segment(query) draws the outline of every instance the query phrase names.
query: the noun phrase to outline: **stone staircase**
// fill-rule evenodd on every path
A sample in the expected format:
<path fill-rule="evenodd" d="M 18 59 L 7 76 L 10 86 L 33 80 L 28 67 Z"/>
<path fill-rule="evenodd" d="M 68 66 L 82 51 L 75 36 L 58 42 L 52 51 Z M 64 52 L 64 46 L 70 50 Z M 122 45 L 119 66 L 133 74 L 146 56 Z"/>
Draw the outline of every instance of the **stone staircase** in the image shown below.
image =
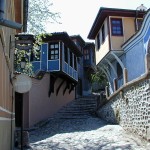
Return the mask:
<path fill-rule="evenodd" d="M 76 118 L 81 119 L 79 118 L 83 119 L 88 117 L 89 115 L 94 114 L 97 107 L 97 96 L 91 95 L 90 96 L 86 96 L 79 98 L 76 99 L 69 103 L 58 111 L 56 114 L 54 114 L 53 118 L 66 119 L 78 119 Z"/>

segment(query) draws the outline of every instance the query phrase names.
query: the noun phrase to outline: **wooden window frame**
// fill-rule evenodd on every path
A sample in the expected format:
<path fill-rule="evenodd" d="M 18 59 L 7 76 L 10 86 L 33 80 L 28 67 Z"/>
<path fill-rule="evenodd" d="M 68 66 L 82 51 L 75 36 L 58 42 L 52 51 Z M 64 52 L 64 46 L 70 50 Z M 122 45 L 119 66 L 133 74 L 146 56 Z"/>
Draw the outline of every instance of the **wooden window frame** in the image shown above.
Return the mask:
<path fill-rule="evenodd" d="M 73 54 L 70 50 L 70 66 L 73 67 Z"/>
<path fill-rule="evenodd" d="M 117 62 L 116 66 L 117 68 L 117 72 L 118 78 L 121 78 L 123 75 L 122 69 L 119 63 Z"/>
<path fill-rule="evenodd" d="M 96 38 L 97 42 L 97 50 L 101 49 L 100 48 L 100 33 L 98 33 Z"/>
<path fill-rule="evenodd" d="M 49 42 L 49 47 L 48 56 L 48 60 L 55 60 L 59 59 L 59 42 L 51 42 L 50 44 Z M 51 46 L 52 44 L 54 47 L 53 49 Z M 55 46 L 58 45 L 58 47 Z M 56 53 L 57 50 L 58 53 Z M 54 58 L 51 57 L 54 56 Z M 52 52 L 53 52 L 53 53 L 52 54 Z"/>
<path fill-rule="evenodd" d="M 120 18 L 111 18 L 111 35 L 114 36 L 123 36 L 123 28 L 122 19 Z M 114 33 L 113 27 L 116 27 L 116 30 L 114 31 L 120 31 L 120 33 Z M 121 23 L 117 24 L 113 24 L 112 21 L 118 21 Z"/>
<path fill-rule="evenodd" d="M 84 49 L 84 60 L 89 60 L 90 59 L 89 54 L 89 50 L 88 49 Z"/>
<path fill-rule="evenodd" d="M 74 69 L 77 70 L 77 59 L 75 55 L 74 56 Z"/>
<path fill-rule="evenodd" d="M 67 64 L 68 62 L 68 50 L 67 46 L 64 45 L 64 59 Z"/>
<path fill-rule="evenodd" d="M 103 23 L 101 30 L 102 34 L 102 43 L 104 43 L 105 39 L 105 27 Z"/>
<path fill-rule="evenodd" d="M 141 27 L 143 22 L 143 19 L 138 18 L 136 19 L 137 25 L 136 27 L 137 31 L 140 30 Z"/>

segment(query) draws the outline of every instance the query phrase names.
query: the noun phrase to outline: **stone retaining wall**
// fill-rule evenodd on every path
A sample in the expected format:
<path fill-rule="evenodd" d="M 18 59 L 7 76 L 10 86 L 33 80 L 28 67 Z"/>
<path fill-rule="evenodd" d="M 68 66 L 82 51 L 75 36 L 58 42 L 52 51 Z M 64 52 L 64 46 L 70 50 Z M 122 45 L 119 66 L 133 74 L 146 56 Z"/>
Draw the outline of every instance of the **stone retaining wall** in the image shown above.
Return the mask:
<path fill-rule="evenodd" d="M 150 141 L 150 79 L 145 79 L 143 80 L 138 80 L 140 81 L 130 85 L 124 87 L 111 97 L 105 105 L 101 108 L 97 112 L 100 117 L 109 122 L 115 124 L 120 124 L 124 129 L 149 141 Z"/>

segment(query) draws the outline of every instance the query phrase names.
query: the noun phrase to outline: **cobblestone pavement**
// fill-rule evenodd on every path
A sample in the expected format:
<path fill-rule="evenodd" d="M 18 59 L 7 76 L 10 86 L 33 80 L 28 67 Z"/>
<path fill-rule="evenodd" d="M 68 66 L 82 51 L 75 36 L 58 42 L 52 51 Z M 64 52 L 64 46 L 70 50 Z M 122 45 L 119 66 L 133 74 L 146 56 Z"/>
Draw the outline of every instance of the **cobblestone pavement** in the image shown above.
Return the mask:
<path fill-rule="evenodd" d="M 34 150 L 150 150 L 150 146 L 149 143 L 144 143 L 140 140 L 128 134 L 118 125 L 112 125 L 108 124 L 102 120 L 91 116 L 92 117 L 90 117 L 86 119 L 54 119 L 50 119 L 48 123 L 42 127 L 30 132 L 30 144 L 33 149 Z"/>

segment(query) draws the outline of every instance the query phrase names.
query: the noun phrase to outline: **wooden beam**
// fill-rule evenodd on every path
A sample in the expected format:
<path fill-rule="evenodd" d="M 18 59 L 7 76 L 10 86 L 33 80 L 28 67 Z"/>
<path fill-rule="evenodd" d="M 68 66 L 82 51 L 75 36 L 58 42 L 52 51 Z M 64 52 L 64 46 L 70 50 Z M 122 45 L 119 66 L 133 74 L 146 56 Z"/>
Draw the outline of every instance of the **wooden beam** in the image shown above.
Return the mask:
<path fill-rule="evenodd" d="M 56 91 L 56 94 L 57 96 L 61 87 L 65 81 L 66 80 L 63 80 L 58 87 Z"/>

